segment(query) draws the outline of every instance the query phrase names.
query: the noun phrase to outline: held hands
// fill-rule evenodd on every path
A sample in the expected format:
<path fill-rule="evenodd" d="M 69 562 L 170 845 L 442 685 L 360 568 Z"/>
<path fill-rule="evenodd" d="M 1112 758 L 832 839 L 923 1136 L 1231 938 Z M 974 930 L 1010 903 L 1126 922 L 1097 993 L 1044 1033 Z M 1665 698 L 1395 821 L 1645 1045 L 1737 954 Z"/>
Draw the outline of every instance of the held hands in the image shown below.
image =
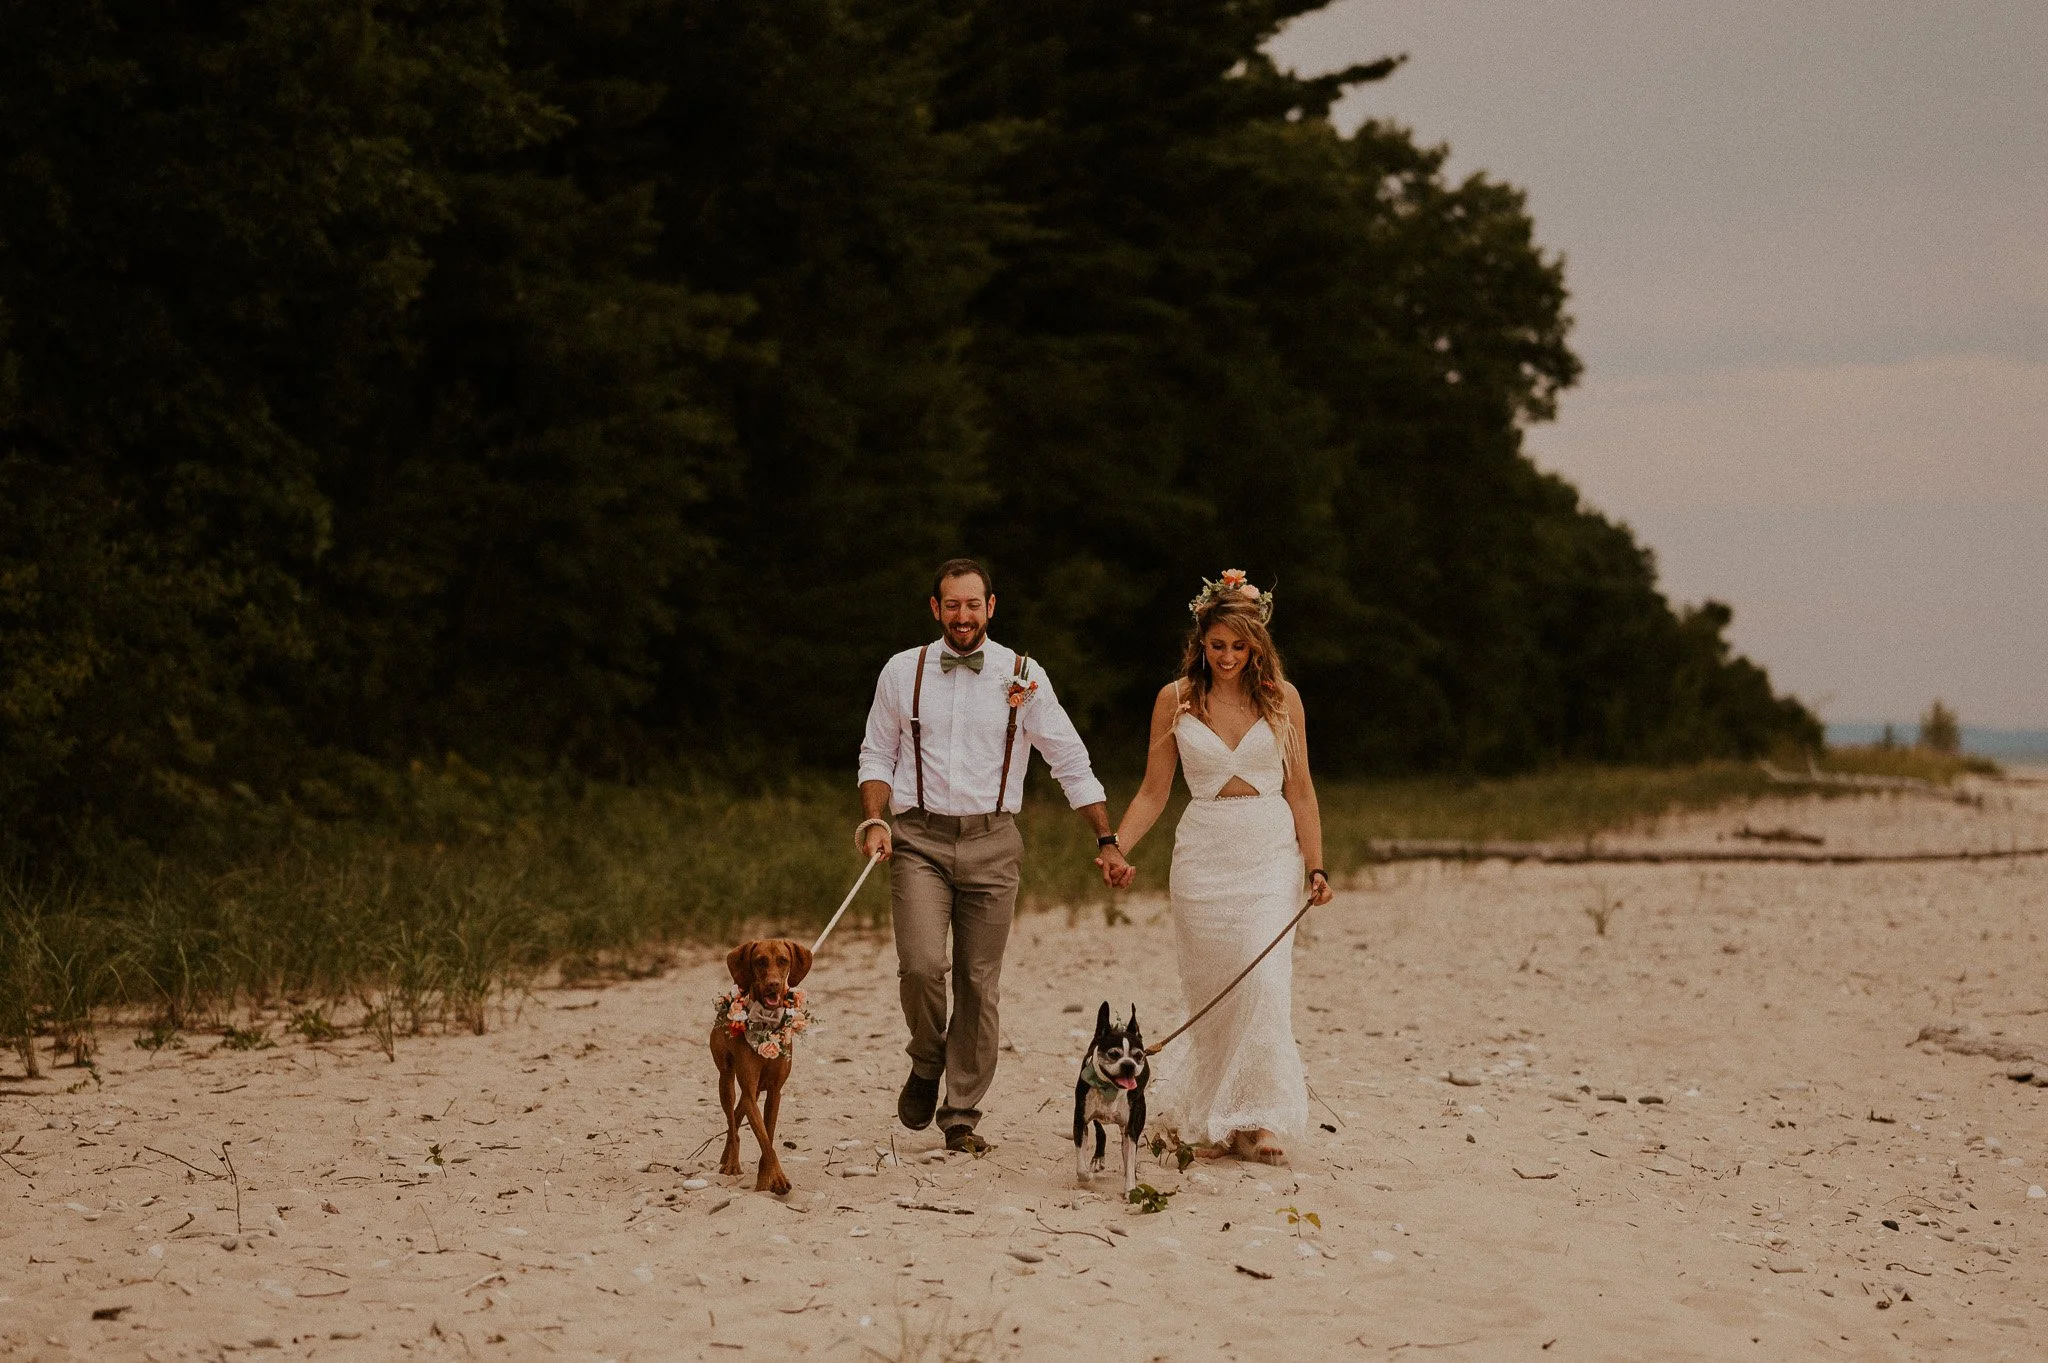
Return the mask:
<path fill-rule="evenodd" d="M 1115 889 L 1129 888 L 1136 878 L 1136 869 L 1127 862 L 1120 848 L 1112 844 L 1104 847 L 1094 861 L 1101 872 L 1105 886 Z"/>

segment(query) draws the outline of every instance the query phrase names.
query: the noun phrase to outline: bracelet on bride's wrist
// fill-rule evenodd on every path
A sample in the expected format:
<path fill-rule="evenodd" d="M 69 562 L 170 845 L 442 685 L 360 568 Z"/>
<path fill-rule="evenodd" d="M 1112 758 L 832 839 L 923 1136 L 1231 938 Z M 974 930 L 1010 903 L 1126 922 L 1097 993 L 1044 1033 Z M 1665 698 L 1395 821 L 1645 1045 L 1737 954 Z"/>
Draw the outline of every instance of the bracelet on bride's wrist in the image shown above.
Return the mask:
<path fill-rule="evenodd" d="M 1325 870 L 1321 868 L 1316 868 L 1309 871 L 1308 875 L 1311 880 L 1320 876 L 1327 882 L 1329 878 Z"/>

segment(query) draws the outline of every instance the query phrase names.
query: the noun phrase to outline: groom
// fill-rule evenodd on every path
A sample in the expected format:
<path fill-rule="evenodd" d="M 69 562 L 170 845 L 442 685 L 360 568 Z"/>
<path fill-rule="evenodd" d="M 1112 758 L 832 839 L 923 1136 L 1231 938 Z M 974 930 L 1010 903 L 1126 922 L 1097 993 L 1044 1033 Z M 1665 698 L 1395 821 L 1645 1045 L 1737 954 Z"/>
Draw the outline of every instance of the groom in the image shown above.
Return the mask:
<path fill-rule="evenodd" d="M 988 571 L 964 557 L 943 563 L 935 576 L 929 605 L 943 632 L 941 640 L 896 654 L 882 668 L 859 757 L 863 854 L 891 856 L 892 917 L 911 1070 L 898 1098 L 898 1119 L 915 1131 L 938 1119 L 949 1149 L 979 1153 L 991 1147 L 975 1131 L 998 1061 L 1000 972 L 1019 887 L 1022 840 L 1015 823 L 1031 747 L 1040 751 L 1070 801 L 1096 834 L 1105 882 L 1121 879 L 1125 864 L 1107 819 L 1105 790 L 1092 773 L 1088 752 L 1038 663 L 986 638 L 996 601 Z M 949 968 L 953 976 L 950 1020 L 946 990 Z"/>

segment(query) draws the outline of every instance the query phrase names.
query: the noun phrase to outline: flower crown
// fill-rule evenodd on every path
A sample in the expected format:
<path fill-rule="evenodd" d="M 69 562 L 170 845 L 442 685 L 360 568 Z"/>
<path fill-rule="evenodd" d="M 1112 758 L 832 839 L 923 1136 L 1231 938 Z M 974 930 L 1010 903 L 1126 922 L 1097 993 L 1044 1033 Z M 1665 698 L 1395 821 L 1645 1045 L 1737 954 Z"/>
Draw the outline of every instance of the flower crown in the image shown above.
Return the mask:
<path fill-rule="evenodd" d="M 1246 573 L 1239 569 L 1225 569 L 1218 580 L 1203 579 L 1203 588 L 1189 604 L 1190 612 L 1198 619 L 1204 609 L 1221 600 L 1237 598 L 1256 604 L 1262 624 L 1270 622 L 1274 605 L 1273 593 L 1269 590 L 1262 591 L 1248 581 Z"/>

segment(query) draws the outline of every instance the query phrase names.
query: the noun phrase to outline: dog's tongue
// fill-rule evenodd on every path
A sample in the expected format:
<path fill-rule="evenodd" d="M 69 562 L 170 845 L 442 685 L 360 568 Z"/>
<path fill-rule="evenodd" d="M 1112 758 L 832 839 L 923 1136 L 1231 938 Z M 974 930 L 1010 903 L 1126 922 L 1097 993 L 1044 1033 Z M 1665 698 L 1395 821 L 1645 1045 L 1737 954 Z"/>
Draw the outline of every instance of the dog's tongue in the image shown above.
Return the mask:
<path fill-rule="evenodd" d="M 1132 1077 L 1128 1077 L 1119 1076 L 1113 1078 L 1113 1082 L 1121 1089 L 1130 1090 L 1136 1087 L 1136 1079 Z"/>

